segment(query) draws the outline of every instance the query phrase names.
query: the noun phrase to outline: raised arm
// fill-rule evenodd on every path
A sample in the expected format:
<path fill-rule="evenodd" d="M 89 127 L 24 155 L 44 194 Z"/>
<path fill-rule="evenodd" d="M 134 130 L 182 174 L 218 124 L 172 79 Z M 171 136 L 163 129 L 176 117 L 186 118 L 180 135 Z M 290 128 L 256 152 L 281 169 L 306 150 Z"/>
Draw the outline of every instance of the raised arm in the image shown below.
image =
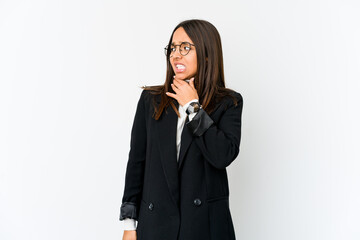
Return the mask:
<path fill-rule="evenodd" d="M 217 124 L 210 117 L 205 110 L 201 109 L 200 110 L 191 121 L 189 121 L 186 125 L 195 137 L 194 140 L 198 145 L 206 160 L 213 166 L 219 169 L 223 169 L 230 165 L 232 161 L 234 161 L 238 155 L 241 137 L 241 119 L 243 104 L 243 99 L 241 95 L 237 93 L 237 107 L 233 102 L 226 110 Z"/>

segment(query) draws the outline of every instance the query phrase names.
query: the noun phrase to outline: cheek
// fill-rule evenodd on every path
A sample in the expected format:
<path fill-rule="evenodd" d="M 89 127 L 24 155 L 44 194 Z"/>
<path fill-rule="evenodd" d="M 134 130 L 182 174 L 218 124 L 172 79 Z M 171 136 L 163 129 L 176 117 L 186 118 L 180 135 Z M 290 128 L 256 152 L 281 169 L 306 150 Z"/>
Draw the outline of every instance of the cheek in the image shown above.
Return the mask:
<path fill-rule="evenodd" d="M 197 61 L 196 56 L 193 61 L 193 65 L 192 63 L 193 69 L 195 71 L 197 71 Z"/>
<path fill-rule="evenodd" d="M 197 66 L 197 61 L 196 56 L 194 57 L 193 55 L 191 59 L 189 59 L 189 64 L 191 67 L 191 69 L 195 69 Z"/>
<path fill-rule="evenodd" d="M 170 63 L 172 69 L 175 71 L 175 67 L 172 61 Z"/>

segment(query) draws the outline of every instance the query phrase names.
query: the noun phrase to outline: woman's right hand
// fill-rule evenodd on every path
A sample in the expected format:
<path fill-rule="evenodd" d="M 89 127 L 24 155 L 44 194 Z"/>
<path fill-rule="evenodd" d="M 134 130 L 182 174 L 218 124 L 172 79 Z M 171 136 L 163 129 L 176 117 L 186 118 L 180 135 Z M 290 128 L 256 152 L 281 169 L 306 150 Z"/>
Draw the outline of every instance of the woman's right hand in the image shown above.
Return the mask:
<path fill-rule="evenodd" d="M 124 240 L 135 240 L 137 239 L 136 230 L 124 230 L 123 239 Z"/>

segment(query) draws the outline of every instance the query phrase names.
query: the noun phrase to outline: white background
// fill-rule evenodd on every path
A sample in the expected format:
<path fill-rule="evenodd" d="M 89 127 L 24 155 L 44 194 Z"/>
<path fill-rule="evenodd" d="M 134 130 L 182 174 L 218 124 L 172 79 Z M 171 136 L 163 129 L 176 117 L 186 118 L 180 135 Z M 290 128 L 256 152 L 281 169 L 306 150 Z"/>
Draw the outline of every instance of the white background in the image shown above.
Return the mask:
<path fill-rule="evenodd" d="M 227 86 L 241 93 L 244 99 L 241 148 L 239 156 L 228 169 L 231 195 L 230 203 L 237 239 L 252 240 L 360 240 L 360 165 L 359 161 L 360 111 L 360 3 L 355 0 L 287 0 L 207 1 L 112 1 L 106 0 L 20 1 L 0 0 L 0 240 L 75 240 L 122 239 L 122 223 L 118 220 L 124 183 L 125 170 L 130 144 L 130 132 L 137 102 L 141 92 L 140 86 L 163 84 L 165 75 L 165 57 L 163 51 L 173 29 L 180 21 L 193 18 L 206 19 L 216 26 L 222 37 L 226 80 Z"/>

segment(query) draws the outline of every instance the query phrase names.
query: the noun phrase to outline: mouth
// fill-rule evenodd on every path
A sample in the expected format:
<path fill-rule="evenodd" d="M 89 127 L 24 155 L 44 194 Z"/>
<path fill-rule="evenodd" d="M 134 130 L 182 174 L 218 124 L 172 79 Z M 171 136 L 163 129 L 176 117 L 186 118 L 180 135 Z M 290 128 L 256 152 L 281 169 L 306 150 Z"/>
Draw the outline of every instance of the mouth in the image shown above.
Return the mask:
<path fill-rule="evenodd" d="M 185 65 L 181 64 L 175 64 L 175 71 L 178 73 L 184 72 L 186 68 Z"/>

